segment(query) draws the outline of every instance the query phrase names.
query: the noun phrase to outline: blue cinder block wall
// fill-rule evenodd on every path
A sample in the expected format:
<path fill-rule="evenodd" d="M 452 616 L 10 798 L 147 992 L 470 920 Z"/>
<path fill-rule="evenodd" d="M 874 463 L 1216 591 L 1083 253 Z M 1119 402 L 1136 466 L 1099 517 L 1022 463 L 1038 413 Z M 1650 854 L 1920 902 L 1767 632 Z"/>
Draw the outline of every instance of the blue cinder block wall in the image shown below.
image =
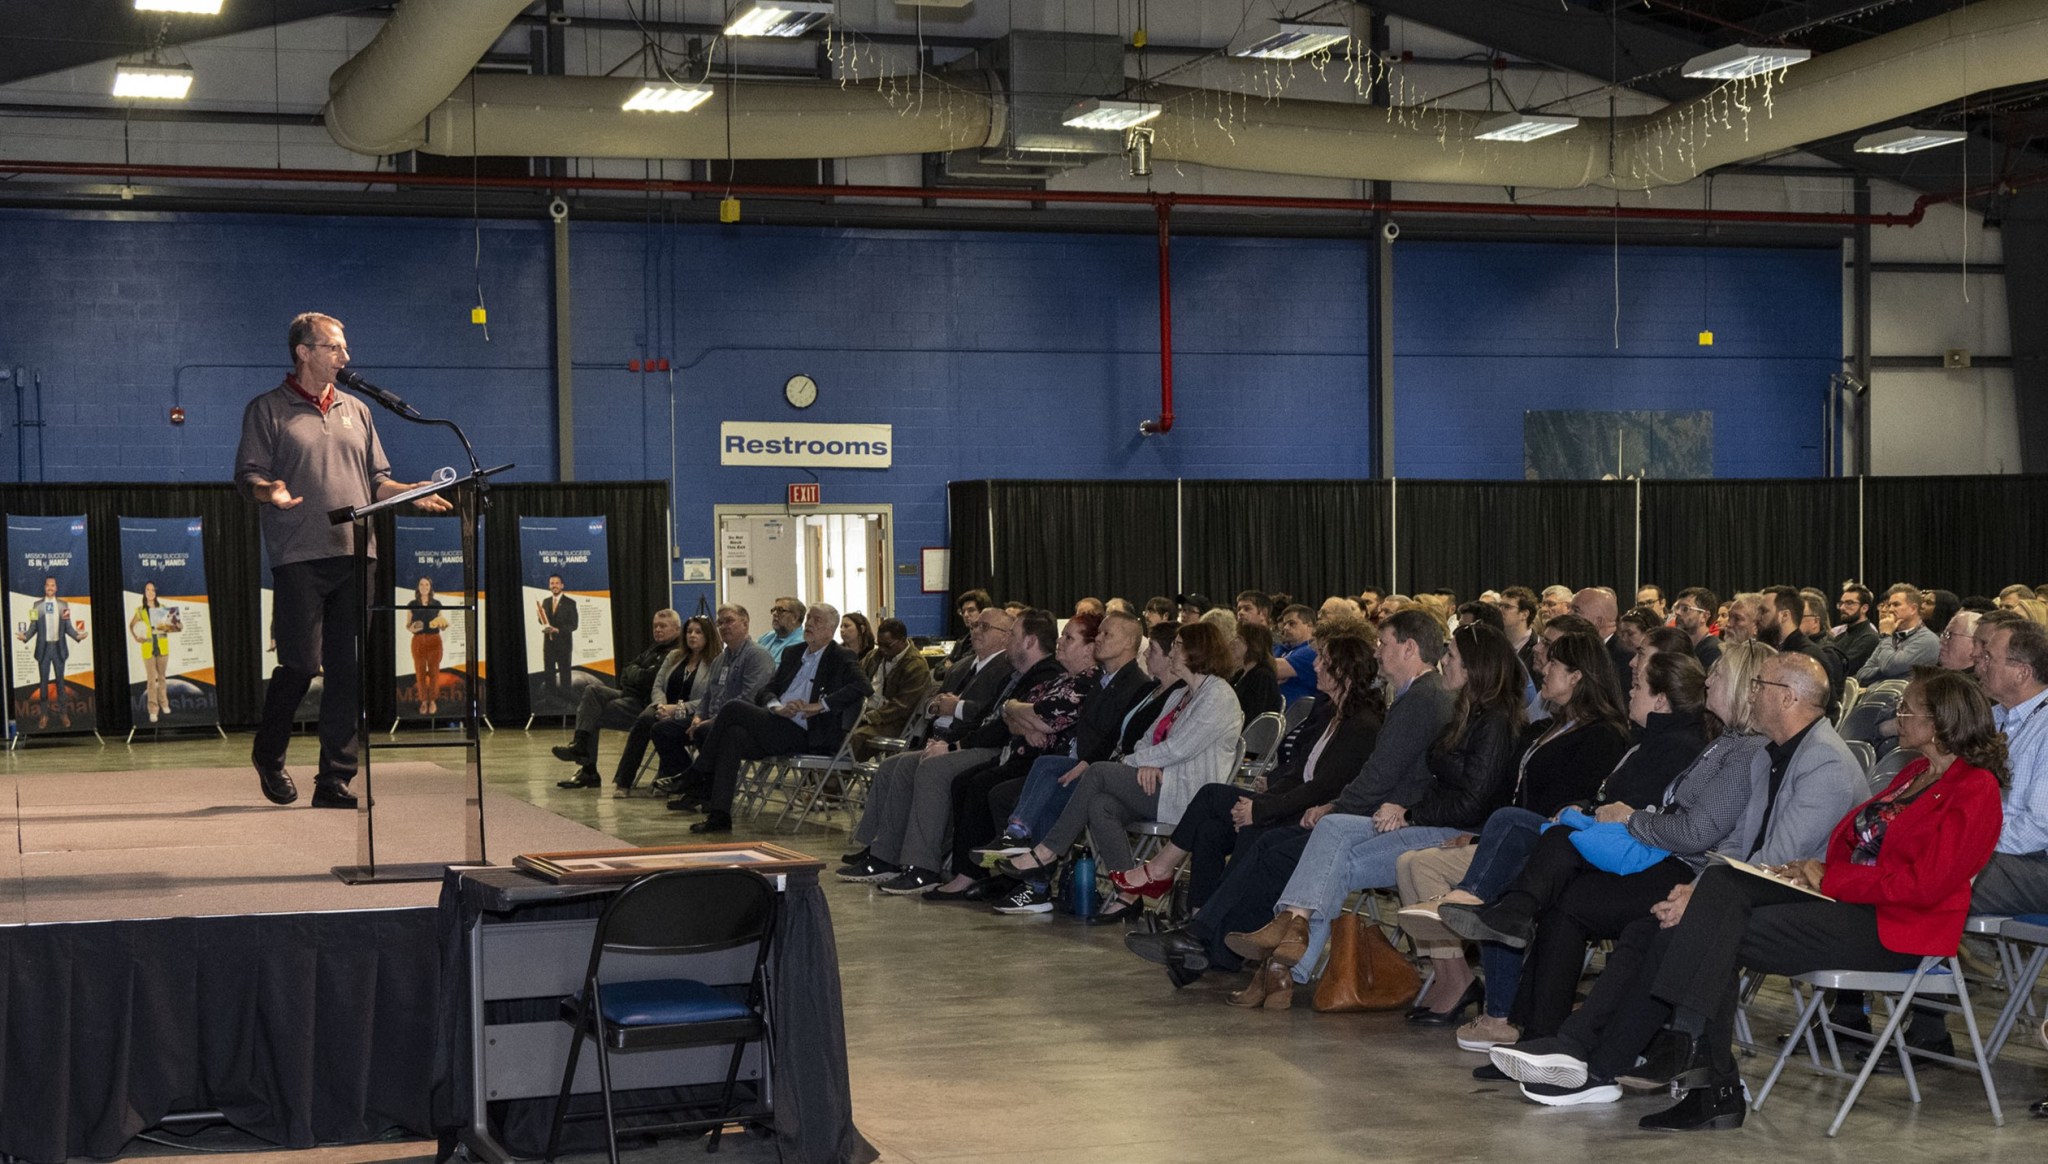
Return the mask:
<path fill-rule="evenodd" d="M 712 554 L 712 503 L 777 503 L 801 469 L 719 467 L 715 440 L 721 420 L 892 423 L 891 470 L 818 470 L 826 501 L 892 504 L 899 563 L 947 540 L 945 482 L 975 477 L 1355 477 L 1366 473 L 1369 286 L 1364 241 L 1177 238 L 1174 245 L 1176 427 L 1168 438 L 1140 438 L 1136 426 L 1158 410 L 1156 265 L 1151 237 L 842 230 L 581 223 L 571 225 L 576 470 L 580 479 L 669 477 L 673 455 L 679 553 Z M 0 368 L 41 377 L 41 428 L 32 384 L 0 383 L 0 472 L 22 480 L 208 480 L 228 475 L 242 404 L 285 371 L 284 324 L 296 310 L 321 309 L 344 319 L 358 370 L 434 413 L 463 422 L 487 462 L 518 461 L 517 480 L 553 477 L 550 228 L 546 223 L 484 222 L 480 250 L 470 221 L 19 211 L 0 215 Z M 1832 250 L 1622 249 L 1622 346 L 1613 346 L 1614 254 L 1606 247 L 1403 242 L 1396 251 L 1397 470 L 1405 478 L 1520 478 L 1522 410 L 1545 408 L 1713 409 L 1720 476 L 1817 474 L 1821 394 L 1840 357 L 1839 259 Z M 388 450 L 403 475 L 458 461 L 450 436 L 379 418 Z M 898 610 L 915 631 L 939 629 L 944 600 L 897 578 Z M 820 383 L 819 403 L 800 414 L 782 401 L 783 381 L 801 371 Z M 480 281 L 490 336 L 468 321 Z M 670 372 L 628 372 L 627 360 L 669 359 Z M 704 588 L 677 588 L 687 606 Z"/>

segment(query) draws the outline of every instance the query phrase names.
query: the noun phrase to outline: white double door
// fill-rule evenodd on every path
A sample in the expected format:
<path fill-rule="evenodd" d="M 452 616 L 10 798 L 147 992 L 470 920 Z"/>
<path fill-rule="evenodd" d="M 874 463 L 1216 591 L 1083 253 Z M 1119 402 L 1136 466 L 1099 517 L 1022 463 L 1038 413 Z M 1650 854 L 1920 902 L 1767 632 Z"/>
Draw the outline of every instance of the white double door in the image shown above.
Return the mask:
<path fill-rule="evenodd" d="M 715 568 L 720 602 L 734 602 L 747 608 L 757 633 L 767 630 L 769 605 L 779 596 L 793 595 L 806 604 L 827 603 L 844 613 L 861 612 L 872 622 L 892 614 L 892 523 L 890 506 L 847 504 L 789 509 L 778 506 L 719 505 L 714 508 L 718 531 Z"/>

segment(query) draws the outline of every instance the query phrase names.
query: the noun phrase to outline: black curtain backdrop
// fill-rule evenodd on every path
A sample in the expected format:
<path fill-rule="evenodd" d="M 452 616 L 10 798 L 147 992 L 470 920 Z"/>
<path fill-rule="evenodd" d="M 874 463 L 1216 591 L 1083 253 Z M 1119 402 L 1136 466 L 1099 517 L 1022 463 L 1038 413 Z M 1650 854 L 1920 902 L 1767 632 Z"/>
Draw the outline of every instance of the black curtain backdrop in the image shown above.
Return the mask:
<path fill-rule="evenodd" d="M 1392 548 L 1388 533 L 1387 483 L 1367 481 L 1298 481 L 1276 490 L 1268 482 L 1184 481 L 1182 488 L 1184 588 L 1228 605 L 1238 590 L 1251 588 L 1284 593 L 1313 608 L 1330 595 L 1350 595 L 1388 575 Z"/>
<path fill-rule="evenodd" d="M 1858 482 L 1853 479 L 1827 480 L 1659 481 L 1642 483 L 1642 551 L 1640 584 L 1657 583 L 1673 601 L 1679 587 L 1704 585 L 1724 600 L 1734 593 L 1779 584 L 1816 587 L 1834 597 L 1840 584 L 1858 574 Z"/>
<path fill-rule="evenodd" d="M 262 558 L 258 509 L 225 483 L 80 483 L 76 484 L 0 484 L 0 512 L 23 515 L 86 514 L 94 609 L 90 639 L 98 688 L 98 731 L 124 735 L 133 724 L 126 696 L 125 619 L 120 606 L 119 517 L 202 517 L 221 719 L 226 728 L 252 727 L 260 716 L 265 628 L 260 627 L 260 590 L 269 568 Z M 631 655 L 646 646 L 646 625 L 653 612 L 668 604 L 669 493 L 666 481 L 512 484 L 495 486 L 485 524 L 485 579 L 497 616 L 488 618 L 486 712 L 499 724 L 523 722 L 528 710 L 522 624 L 516 616 L 520 577 L 517 534 L 518 516 L 606 515 L 608 519 L 614 608 L 622 654 Z M 371 675 L 393 674 L 396 640 L 382 633 L 372 638 Z M 394 706 L 390 682 L 372 682 L 371 723 L 389 723 Z M 378 560 L 375 595 L 393 593 L 388 554 Z M 387 513 L 376 531 L 380 547 L 391 545 L 391 519 Z M 492 676 L 517 676 L 514 682 L 491 681 Z"/>
<path fill-rule="evenodd" d="M 1604 584 L 1633 597 L 1635 488 L 1633 482 L 1398 482 L 1393 495 L 1394 520 L 1400 567 L 1396 587 L 1408 594 L 1448 587 L 1464 602 L 1485 589 L 1520 583 L 1538 589 L 1555 582 L 1578 587 Z"/>
<path fill-rule="evenodd" d="M 1065 616 L 1081 596 L 1123 596 L 1141 604 L 1148 596 L 1174 594 L 1177 546 L 1175 481 L 1106 482 L 1058 481 L 988 481 L 988 501 L 983 520 L 993 514 L 994 566 L 987 584 L 996 602 L 1023 601 Z M 964 589 L 956 578 L 955 594 Z"/>
<path fill-rule="evenodd" d="M 976 585 L 1064 612 L 1083 593 L 1142 599 L 1186 589 L 1225 603 L 1243 587 L 1285 590 L 1313 604 L 1325 595 L 1392 583 L 1406 593 L 1447 587 L 1464 599 L 1507 584 L 1610 585 L 1628 599 L 1639 579 L 1667 590 L 1702 584 L 1722 595 L 1779 583 L 1829 590 L 1858 575 L 1876 591 L 1898 580 L 1993 597 L 2004 585 L 2048 583 L 2048 534 L 2029 519 L 2048 505 L 2048 476 L 1610 482 L 1076 481 L 968 481 L 950 485 L 954 596 Z"/>
<path fill-rule="evenodd" d="M 989 523 L 991 482 L 978 480 L 951 482 L 948 489 L 949 543 L 949 603 L 942 638 L 957 639 L 966 635 L 966 628 L 954 611 L 959 595 L 970 589 L 987 589 L 994 593 L 995 581 L 992 570 L 992 546 Z"/>
<path fill-rule="evenodd" d="M 1876 592 L 1900 580 L 1952 590 L 1959 596 L 1977 594 L 1995 598 L 2001 588 L 2014 583 L 2036 586 L 2048 581 L 2048 534 L 2043 531 L 2039 516 L 2048 506 L 2048 478 L 2011 476 L 1976 478 L 1868 478 L 1864 483 L 1865 582 Z"/>

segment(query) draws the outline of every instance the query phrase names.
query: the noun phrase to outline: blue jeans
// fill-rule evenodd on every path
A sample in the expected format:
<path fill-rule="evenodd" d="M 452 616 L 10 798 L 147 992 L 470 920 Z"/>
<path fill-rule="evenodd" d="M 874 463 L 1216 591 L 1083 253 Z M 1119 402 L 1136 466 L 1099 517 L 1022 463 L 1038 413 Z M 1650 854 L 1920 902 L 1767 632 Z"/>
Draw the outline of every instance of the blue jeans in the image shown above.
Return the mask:
<path fill-rule="evenodd" d="M 1521 870 L 1535 846 L 1547 818 L 1526 809 L 1505 807 L 1495 811 L 1487 820 L 1476 843 L 1473 862 L 1457 888 L 1473 894 L 1488 902 L 1493 901 Z"/>
<path fill-rule="evenodd" d="M 1042 839 L 1052 827 L 1070 800 L 1078 781 L 1064 785 L 1059 783 L 1059 778 L 1082 762 L 1066 756 L 1042 756 L 1034 762 L 1026 775 L 1024 787 L 1004 830 L 1007 835 Z"/>
<path fill-rule="evenodd" d="M 1309 910 L 1310 930 L 1308 949 L 1293 970 L 1296 980 L 1305 982 L 1318 961 L 1328 936 L 1330 921 L 1341 911 L 1346 898 L 1355 889 L 1394 887 L 1398 857 L 1406 851 L 1436 846 L 1463 830 L 1442 827 L 1410 826 L 1386 832 L 1376 832 L 1372 817 L 1333 813 L 1317 821 L 1298 864 L 1276 903 L 1279 908 L 1294 907 Z"/>

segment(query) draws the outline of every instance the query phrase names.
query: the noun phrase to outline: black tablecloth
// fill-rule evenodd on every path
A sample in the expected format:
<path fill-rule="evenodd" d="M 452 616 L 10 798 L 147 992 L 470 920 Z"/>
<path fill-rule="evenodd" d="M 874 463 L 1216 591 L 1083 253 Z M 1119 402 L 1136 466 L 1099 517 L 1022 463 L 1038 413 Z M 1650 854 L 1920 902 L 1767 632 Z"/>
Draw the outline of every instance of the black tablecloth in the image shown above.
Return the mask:
<path fill-rule="evenodd" d="M 0 1066 L 0 1152 L 37 1164 L 58 1164 L 68 1157 L 117 1155 L 135 1135 L 175 1112 L 219 1110 L 241 1130 L 290 1148 L 373 1140 L 395 1130 L 426 1136 L 432 1129 L 433 1056 L 443 1001 L 434 910 L 406 909 L 45 924 L 0 928 L 0 1012 L 5 1018 Z"/>
<path fill-rule="evenodd" d="M 836 946 L 827 905 L 814 870 L 788 873 L 770 956 L 773 1025 L 772 1115 L 785 1159 L 810 1164 L 866 1164 L 878 1155 L 853 1125 Z M 450 870 L 444 882 L 439 908 L 443 1021 L 435 1044 L 433 1117 L 445 1155 L 469 1120 L 473 1076 L 467 935 L 470 929 L 516 913 L 522 921 L 595 917 L 617 886 L 579 890 L 553 885 L 510 868 Z M 544 1150 L 553 1099 L 535 1099 L 490 1104 L 496 1139 L 516 1155 L 538 1157 Z M 602 1147 L 602 1121 L 584 1121 L 565 1128 L 563 1150 L 585 1150 Z M 553 1017 L 551 1002 L 530 1017 Z"/>

